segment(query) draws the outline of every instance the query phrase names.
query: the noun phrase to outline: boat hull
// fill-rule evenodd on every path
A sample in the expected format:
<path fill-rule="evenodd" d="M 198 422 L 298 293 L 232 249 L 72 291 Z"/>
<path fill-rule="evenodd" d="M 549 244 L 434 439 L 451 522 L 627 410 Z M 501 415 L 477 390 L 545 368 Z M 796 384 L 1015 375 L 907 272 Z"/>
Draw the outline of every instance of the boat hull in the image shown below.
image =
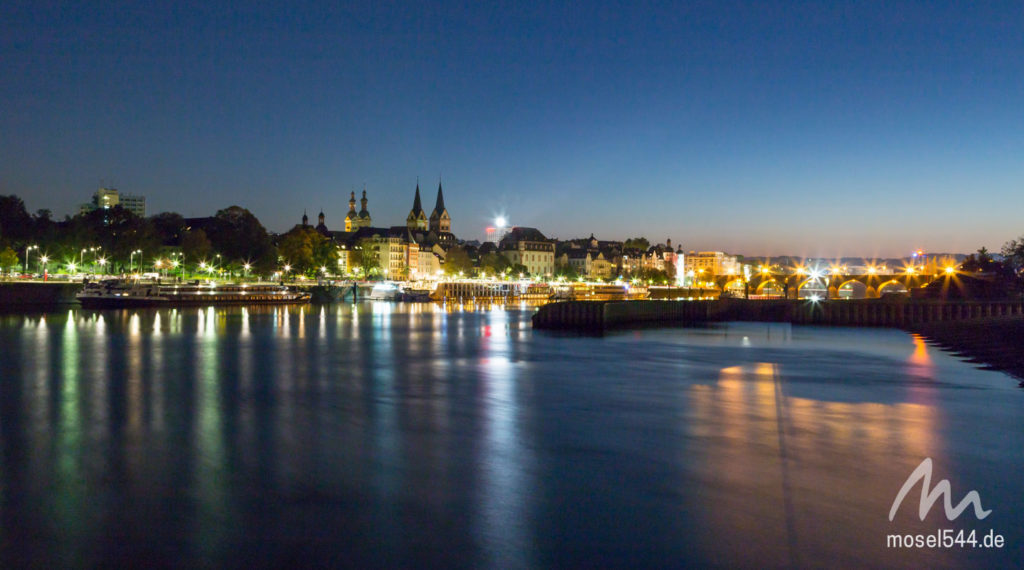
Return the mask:
<path fill-rule="evenodd" d="M 78 298 L 82 308 L 91 309 L 126 308 L 165 307 L 212 306 L 243 306 L 266 305 L 301 304 L 310 303 L 310 298 L 306 296 L 297 298 L 284 298 L 269 300 L 239 299 L 187 299 L 137 298 L 128 297 L 116 298 Z"/>
<path fill-rule="evenodd" d="M 250 287 L 231 285 L 218 288 L 213 286 L 208 287 L 197 284 L 167 286 L 151 283 L 140 284 L 118 280 L 106 280 L 101 282 L 87 285 L 76 297 L 84 308 L 122 308 L 232 305 L 246 306 L 307 303 L 312 299 L 309 293 L 293 291 L 283 287 L 260 285 Z"/>

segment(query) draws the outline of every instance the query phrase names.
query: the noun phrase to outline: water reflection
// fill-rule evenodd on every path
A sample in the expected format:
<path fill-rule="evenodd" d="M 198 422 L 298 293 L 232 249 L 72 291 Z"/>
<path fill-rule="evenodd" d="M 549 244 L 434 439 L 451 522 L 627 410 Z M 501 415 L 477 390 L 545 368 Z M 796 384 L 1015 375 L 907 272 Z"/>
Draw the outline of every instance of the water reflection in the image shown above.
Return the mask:
<path fill-rule="evenodd" d="M 1023 507 L 1019 485 L 1004 476 L 1020 468 L 1021 396 L 1002 375 L 972 369 L 910 335 L 892 331 L 737 325 L 696 330 L 643 330 L 595 339 L 533 334 L 527 312 L 497 304 L 361 304 L 356 305 L 67 312 L 0 319 L 0 567 L 117 565 L 145 560 L 155 565 L 464 566 L 483 567 L 687 565 L 936 565 L 1017 560 L 1013 558 L 964 558 L 959 552 L 888 552 L 884 547 L 888 505 L 909 471 L 927 455 L 959 486 L 979 489 L 1001 531 L 1019 546 L 1024 538 L 1009 514 Z M 928 532 L 930 523 L 900 519 L 902 530 Z"/>

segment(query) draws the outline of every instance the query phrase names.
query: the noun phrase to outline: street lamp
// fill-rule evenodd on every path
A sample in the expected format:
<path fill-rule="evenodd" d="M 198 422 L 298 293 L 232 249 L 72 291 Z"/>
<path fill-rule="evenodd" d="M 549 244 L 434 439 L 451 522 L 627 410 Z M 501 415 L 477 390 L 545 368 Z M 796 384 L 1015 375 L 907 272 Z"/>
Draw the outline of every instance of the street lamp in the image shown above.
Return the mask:
<path fill-rule="evenodd" d="M 101 246 L 89 247 L 87 251 L 94 254 L 93 267 L 93 273 L 95 276 L 95 267 L 97 263 L 97 259 L 99 255 L 99 250 L 102 249 Z M 83 266 L 84 264 L 84 249 L 83 251 Z"/>
<path fill-rule="evenodd" d="M 44 255 L 42 255 L 40 259 L 42 266 L 42 272 L 44 276 L 44 280 L 46 276 L 46 266 L 49 260 L 48 256 Z"/>
<path fill-rule="evenodd" d="M 107 259 L 104 257 L 102 257 L 97 261 L 100 266 L 101 270 L 101 274 L 105 274 L 105 266 L 107 263 Z"/>
<path fill-rule="evenodd" d="M 28 260 L 29 260 L 30 251 L 34 249 L 38 249 L 40 247 L 37 245 L 30 246 L 26 246 L 25 261 L 24 266 L 25 264 L 25 268 L 23 273 L 28 273 L 29 269 L 29 264 Z"/>
<path fill-rule="evenodd" d="M 141 256 L 142 251 L 141 249 L 139 250 L 135 250 L 130 253 L 130 273 L 134 273 L 134 269 L 133 260 L 135 255 L 139 255 Z M 140 260 L 140 267 L 141 265 L 141 258 Z"/>

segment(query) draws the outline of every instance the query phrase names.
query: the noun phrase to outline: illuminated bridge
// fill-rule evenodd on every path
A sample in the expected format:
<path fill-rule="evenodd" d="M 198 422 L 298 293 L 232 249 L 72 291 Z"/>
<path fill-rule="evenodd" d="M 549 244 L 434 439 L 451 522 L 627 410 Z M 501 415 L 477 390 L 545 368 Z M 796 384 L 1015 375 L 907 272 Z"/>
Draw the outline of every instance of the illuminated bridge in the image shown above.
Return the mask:
<path fill-rule="evenodd" d="M 936 276 L 917 273 L 898 272 L 858 274 L 843 274 L 832 272 L 802 272 L 790 274 L 758 273 L 745 280 L 744 276 L 728 275 L 715 277 L 712 283 L 717 290 L 729 296 L 756 299 L 787 298 L 791 299 L 806 298 L 835 299 L 863 299 L 878 298 L 887 294 L 908 294 L 910 289 L 922 287 L 935 280 Z"/>

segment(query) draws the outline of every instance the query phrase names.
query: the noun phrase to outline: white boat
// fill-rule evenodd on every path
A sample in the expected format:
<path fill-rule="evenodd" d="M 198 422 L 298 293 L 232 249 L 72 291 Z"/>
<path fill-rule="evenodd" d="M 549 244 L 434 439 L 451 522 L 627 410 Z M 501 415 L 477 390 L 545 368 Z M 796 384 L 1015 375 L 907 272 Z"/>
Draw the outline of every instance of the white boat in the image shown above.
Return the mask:
<path fill-rule="evenodd" d="M 387 281 L 382 281 L 375 284 L 369 294 L 364 297 L 368 300 L 381 301 L 393 301 L 397 299 L 400 289 L 398 283 Z"/>

